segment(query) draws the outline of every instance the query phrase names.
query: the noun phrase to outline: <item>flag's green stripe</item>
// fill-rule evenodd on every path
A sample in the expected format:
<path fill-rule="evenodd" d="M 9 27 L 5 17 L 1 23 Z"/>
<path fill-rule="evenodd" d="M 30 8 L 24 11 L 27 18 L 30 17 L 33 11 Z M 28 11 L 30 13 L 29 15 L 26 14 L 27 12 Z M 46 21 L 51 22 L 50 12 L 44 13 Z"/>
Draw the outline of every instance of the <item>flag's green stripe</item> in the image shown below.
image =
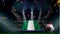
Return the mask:
<path fill-rule="evenodd" d="M 40 30 L 40 27 L 37 20 L 34 20 L 34 24 L 35 30 Z"/>
<path fill-rule="evenodd" d="M 25 20 L 22 26 L 22 30 L 27 30 L 28 22 L 28 20 Z"/>

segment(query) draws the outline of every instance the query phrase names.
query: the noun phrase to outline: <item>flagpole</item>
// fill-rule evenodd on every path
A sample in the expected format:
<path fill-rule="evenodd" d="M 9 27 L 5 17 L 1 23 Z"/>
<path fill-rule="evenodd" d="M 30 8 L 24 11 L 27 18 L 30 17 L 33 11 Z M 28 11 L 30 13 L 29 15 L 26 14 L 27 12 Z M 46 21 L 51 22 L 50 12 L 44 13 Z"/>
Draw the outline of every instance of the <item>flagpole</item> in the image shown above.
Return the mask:
<path fill-rule="evenodd" d="M 33 20 L 33 9 L 31 9 L 31 20 Z"/>
<path fill-rule="evenodd" d="M 40 9 L 38 20 L 38 23 L 40 21 L 42 12 L 41 11 L 43 10 Z"/>
<path fill-rule="evenodd" d="M 26 19 L 24 9 L 22 13 L 23 14 L 24 22 Z"/>

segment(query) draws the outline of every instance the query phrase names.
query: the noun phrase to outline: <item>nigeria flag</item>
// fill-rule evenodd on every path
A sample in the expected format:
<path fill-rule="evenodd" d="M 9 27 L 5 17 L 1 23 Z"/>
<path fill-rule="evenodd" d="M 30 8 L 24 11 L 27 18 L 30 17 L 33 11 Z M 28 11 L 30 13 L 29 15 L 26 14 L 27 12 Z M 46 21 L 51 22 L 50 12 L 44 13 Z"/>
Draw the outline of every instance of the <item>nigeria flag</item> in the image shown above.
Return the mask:
<path fill-rule="evenodd" d="M 22 25 L 22 30 L 34 30 L 35 31 L 36 30 L 40 30 L 40 28 L 37 20 L 25 20 L 23 26 Z"/>

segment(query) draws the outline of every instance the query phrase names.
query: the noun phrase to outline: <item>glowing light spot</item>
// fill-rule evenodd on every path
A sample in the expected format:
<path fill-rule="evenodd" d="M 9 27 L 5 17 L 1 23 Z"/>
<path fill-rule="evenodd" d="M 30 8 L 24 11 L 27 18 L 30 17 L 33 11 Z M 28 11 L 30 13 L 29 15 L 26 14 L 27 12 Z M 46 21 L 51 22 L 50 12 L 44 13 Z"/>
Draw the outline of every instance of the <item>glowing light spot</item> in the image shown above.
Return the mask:
<path fill-rule="evenodd" d="M 7 17 L 2 17 L 4 19 Z"/>
<path fill-rule="evenodd" d="M 60 3 L 60 0 L 58 0 L 57 3 Z"/>
<path fill-rule="evenodd" d="M 19 0 L 16 0 L 17 3 Z"/>
<path fill-rule="evenodd" d="M 58 0 L 57 3 L 58 6 L 60 6 L 60 0 Z"/>
<path fill-rule="evenodd" d="M 47 16 L 43 17 L 46 18 L 47 18 Z"/>
<path fill-rule="evenodd" d="M 4 2 L 4 7 L 6 5 Z"/>
<path fill-rule="evenodd" d="M 22 3 L 23 3 L 23 1 L 19 1 Z"/>
<path fill-rule="evenodd" d="M 4 2 L 4 0 L 1 1 Z"/>

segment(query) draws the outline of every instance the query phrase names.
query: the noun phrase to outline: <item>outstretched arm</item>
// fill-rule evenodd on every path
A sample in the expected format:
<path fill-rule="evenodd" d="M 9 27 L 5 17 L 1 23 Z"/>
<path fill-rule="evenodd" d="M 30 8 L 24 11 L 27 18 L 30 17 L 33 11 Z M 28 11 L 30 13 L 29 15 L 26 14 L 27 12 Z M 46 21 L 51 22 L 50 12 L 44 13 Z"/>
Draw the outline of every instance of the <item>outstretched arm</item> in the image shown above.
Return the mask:
<path fill-rule="evenodd" d="M 17 10 L 15 9 L 11 11 L 16 18 L 18 22 L 19 20 L 20 22 L 20 17 L 15 11 Z"/>

